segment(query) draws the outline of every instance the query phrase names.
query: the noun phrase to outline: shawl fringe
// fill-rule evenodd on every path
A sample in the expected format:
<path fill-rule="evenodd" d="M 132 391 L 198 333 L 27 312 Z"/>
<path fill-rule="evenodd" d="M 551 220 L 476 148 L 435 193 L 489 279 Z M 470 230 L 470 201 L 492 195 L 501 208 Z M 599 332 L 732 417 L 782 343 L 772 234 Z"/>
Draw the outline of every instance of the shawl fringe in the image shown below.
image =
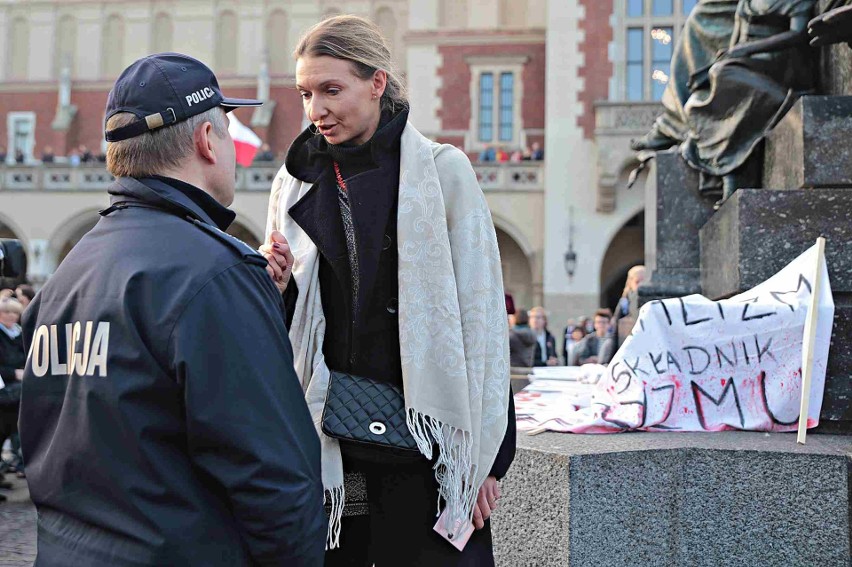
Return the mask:
<path fill-rule="evenodd" d="M 436 480 L 439 485 L 438 505 L 437 517 L 442 513 L 441 499 L 446 503 L 450 525 L 462 524 L 472 520 L 473 509 L 478 493 L 476 482 L 477 468 L 473 463 L 473 440 L 471 432 L 443 424 L 438 420 L 419 412 L 414 408 L 407 408 L 407 426 L 415 440 L 421 453 L 430 460 L 433 458 L 433 445 L 438 447 L 438 458 L 434 467 Z"/>
<path fill-rule="evenodd" d="M 345 492 L 344 485 L 324 489 L 331 507 L 327 533 L 326 550 L 335 549 L 340 546 L 340 536 L 342 525 L 342 519 L 345 501 Z"/>

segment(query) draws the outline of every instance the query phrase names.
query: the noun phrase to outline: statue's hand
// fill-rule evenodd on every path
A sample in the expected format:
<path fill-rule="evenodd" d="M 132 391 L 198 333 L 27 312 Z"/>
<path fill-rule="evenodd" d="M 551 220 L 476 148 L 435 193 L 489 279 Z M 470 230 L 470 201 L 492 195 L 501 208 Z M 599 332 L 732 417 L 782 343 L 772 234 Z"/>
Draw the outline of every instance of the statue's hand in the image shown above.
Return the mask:
<path fill-rule="evenodd" d="M 728 58 L 737 58 L 748 57 L 749 53 L 745 45 L 737 45 L 727 51 L 726 56 Z"/>
<path fill-rule="evenodd" d="M 852 5 L 832 10 L 813 19 L 809 23 L 808 28 L 808 32 L 811 39 L 810 44 L 813 46 L 820 46 L 852 41 Z"/>

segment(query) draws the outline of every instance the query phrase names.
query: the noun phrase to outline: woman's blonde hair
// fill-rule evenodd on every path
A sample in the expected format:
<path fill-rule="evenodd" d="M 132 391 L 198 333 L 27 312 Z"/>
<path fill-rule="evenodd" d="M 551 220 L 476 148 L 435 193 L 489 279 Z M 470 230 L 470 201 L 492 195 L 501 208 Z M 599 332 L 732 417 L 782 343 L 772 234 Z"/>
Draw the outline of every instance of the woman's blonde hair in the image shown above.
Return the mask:
<path fill-rule="evenodd" d="M 623 298 L 628 296 L 628 295 L 631 290 L 631 282 L 640 274 L 644 274 L 646 269 L 644 265 L 638 265 L 631 267 L 627 274 L 625 285 L 622 296 Z"/>
<path fill-rule="evenodd" d="M 387 75 L 387 84 L 381 99 L 381 108 L 393 112 L 409 107 L 408 94 L 393 63 L 387 43 L 380 30 L 375 24 L 365 18 L 349 15 L 340 15 L 323 20 L 310 28 L 300 40 L 294 52 L 294 57 L 298 59 L 304 56 L 327 56 L 350 61 L 356 76 L 364 80 L 371 79 L 377 70 L 383 70 Z"/>

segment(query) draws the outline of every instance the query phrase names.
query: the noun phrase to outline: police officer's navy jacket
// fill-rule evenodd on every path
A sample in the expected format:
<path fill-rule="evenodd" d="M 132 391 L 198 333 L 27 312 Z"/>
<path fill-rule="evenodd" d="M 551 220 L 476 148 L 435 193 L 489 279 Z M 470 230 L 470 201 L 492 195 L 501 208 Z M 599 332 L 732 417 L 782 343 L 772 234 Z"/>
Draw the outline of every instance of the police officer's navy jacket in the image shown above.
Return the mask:
<path fill-rule="evenodd" d="M 281 297 L 267 273 L 263 257 L 222 231 L 234 216 L 200 190 L 176 180 L 119 178 L 110 189 L 112 206 L 66 258 L 25 313 L 23 328 L 29 354 L 23 388 L 20 429 L 32 499 L 38 508 L 38 565 L 123 566 L 159 566 L 322 565 L 326 531 L 321 481 L 319 443 L 292 365 L 292 353 L 283 318 Z"/>

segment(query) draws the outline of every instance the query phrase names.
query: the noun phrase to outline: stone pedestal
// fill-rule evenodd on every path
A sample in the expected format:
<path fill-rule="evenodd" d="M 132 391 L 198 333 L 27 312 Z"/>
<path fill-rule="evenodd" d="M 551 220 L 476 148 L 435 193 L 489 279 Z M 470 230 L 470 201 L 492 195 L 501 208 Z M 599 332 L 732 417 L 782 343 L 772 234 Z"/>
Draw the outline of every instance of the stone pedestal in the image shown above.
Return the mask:
<path fill-rule="evenodd" d="M 750 567 L 848 565 L 850 554 L 849 460 L 852 444 L 848 437 L 809 435 L 806 446 L 796 445 L 795 434 L 724 433 L 631 433 L 612 435 L 579 435 L 547 433 L 533 437 L 519 434 L 517 458 L 503 482 L 503 497 L 492 518 L 496 563 L 499 567 L 691 566 L 746 565 Z"/>
<path fill-rule="evenodd" d="M 639 289 L 640 304 L 655 299 L 682 296 L 701 292 L 700 259 L 698 231 L 713 213 L 714 198 L 698 194 L 698 172 L 690 168 L 676 152 L 660 152 L 652 163 L 646 186 L 646 266 L 650 272 L 650 280 Z"/>
<path fill-rule="evenodd" d="M 826 257 L 835 305 L 835 319 L 827 373 L 825 395 L 821 418 L 828 429 L 833 429 L 832 423 L 844 430 L 852 429 L 852 311 L 852 227 L 852 189 L 791 190 L 752 190 L 738 190 L 706 224 L 700 231 L 703 294 L 711 298 L 726 297 L 749 289 L 769 278 L 814 244 L 818 236 L 826 236 Z"/>
<path fill-rule="evenodd" d="M 766 140 L 764 186 L 780 189 L 843 187 L 852 187 L 852 146 L 848 142 L 852 128 L 852 96 L 807 96 L 801 98 L 769 135 Z"/>

